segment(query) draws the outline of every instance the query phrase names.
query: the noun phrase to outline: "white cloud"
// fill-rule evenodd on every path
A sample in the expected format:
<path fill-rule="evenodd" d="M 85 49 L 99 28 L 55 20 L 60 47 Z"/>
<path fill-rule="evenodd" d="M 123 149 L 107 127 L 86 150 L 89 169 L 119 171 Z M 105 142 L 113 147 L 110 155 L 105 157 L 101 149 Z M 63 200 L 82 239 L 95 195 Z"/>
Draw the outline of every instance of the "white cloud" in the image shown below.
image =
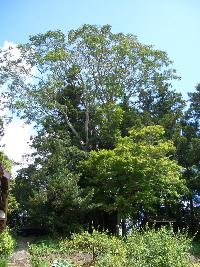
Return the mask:
<path fill-rule="evenodd" d="M 18 71 L 18 75 L 22 75 L 20 76 L 24 78 L 25 82 L 31 82 L 31 81 L 33 77 L 36 73 L 36 68 L 35 66 L 33 67 L 29 64 L 25 61 L 27 60 L 22 60 L 22 62 L 18 63 L 19 68 L 20 67 Z M 2 48 L 2 51 L 9 51 L 9 56 L 7 56 L 9 60 L 14 61 L 20 59 L 21 55 L 21 53 L 16 44 L 12 42 L 6 40 L 5 39 L 4 44 Z M 24 76 L 20 68 L 23 68 L 25 71 L 26 69 L 26 74 Z M 2 58 L 0 58 L 1 59 L 3 59 L 3 57 L 1 54 Z M 0 64 L 4 65 L 4 63 L 2 63 Z M 17 71 L 16 69 L 15 71 Z M 4 55 L 4 52 L 3 53 Z"/>
<path fill-rule="evenodd" d="M 26 165 L 27 163 L 26 159 L 23 155 L 31 153 L 30 142 L 30 137 L 33 133 L 33 129 L 32 125 L 25 124 L 22 120 L 14 118 L 12 122 L 5 126 L 5 133 L 3 137 L 0 141 L 0 149 L 4 151 L 5 153 L 9 158 L 20 165 L 17 165 L 13 168 L 13 172 L 15 175 L 16 170 L 20 168 L 20 166 L 21 165 Z M 20 52 L 18 48 L 17 49 L 17 44 L 7 41 L 5 41 L 3 46 L 2 49 L 5 50 L 11 48 L 10 51 L 11 54 L 10 57 L 13 60 L 17 60 L 20 56 Z M 26 82 L 31 82 L 32 77 L 30 76 L 35 74 L 35 68 L 31 68 L 30 71 L 31 75 L 27 76 L 26 77 Z M 4 109 L 4 111 L 0 106 L 0 116 L 4 116 L 9 115 L 9 111 Z M 28 70 L 30 67 L 24 60 L 20 65 L 24 67 Z M 4 91 L 6 88 L 6 84 L 1 87 L 1 91 Z M 5 63 L 0 63 L 3 64 Z"/>
<path fill-rule="evenodd" d="M 14 42 L 10 42 L 6 40 L 5 39 L 4 44 L 2 48 L 4 50 L 6 50 L 10 48 L 13 50 L 11 52 L 10 50 L 12 57 L 13 60 L 17 60 L 20 56 L 20 52 L 18 48 L 17 49 L 17 44 L 13 43 Z"/>
<path fill-rule="evenodd" d="M 6 126 L 5 133 L 4 137 L 1 139 L 1 143 L 6 145 L 3 149 L 8 156 L 10 158 L 18 163 L 22 163 L 22 155 L 25 153 L 31 152 L 30 151 L 29 145 L 32 128 L 30 125 L 25 124 L 19 120 L 16 119 L 8 125 Z"/>
<path fill-rule="evenodd" d="M 20 120 L 18 119 L 14 119 L 10 124 L 5 127 L 5 134 L 1 140 L 1 145 L 5 145 L 2 148 L 6 155 L 15 162 L 21 165 L 26 165 L 27 163 L 26 159 L 24 157 L 25 154 L 30 154 L 32 151 L 30 146 L 31 140 L 30 142 L 30 137 L 33 133 L 32 125 L 28 125 L 24 123 Z M 19 167 L 20 166 L 15 166 L 13 170 L 15 172 Z"/>

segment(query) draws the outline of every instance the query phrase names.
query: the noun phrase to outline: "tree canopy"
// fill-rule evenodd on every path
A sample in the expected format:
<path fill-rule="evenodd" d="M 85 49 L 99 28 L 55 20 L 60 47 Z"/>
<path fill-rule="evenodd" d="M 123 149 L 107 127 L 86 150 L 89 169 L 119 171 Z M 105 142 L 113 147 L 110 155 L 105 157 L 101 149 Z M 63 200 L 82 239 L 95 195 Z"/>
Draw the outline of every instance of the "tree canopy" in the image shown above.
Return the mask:
<path fill-rule="evenodd" d="M 3 104 L 27 122 L 34 124 L 36 133 L 32 140 L 33 151 L 31 165 L 20 170 L 16 178 L 16 186 L 14 191 L 22 212 L 29 220 L 43 226 L 50 231 L 69 231 L 69 225 L 89 226 L 95 218 L 103 218 L 98 222 L 108 228 L 109 223 L 114 225 L 118 222 L 113 219 L 117 212 L 123 220 L 140 212 L 140 221 L 147 214 L 157 215 L 163 207 L 172 215 L 180 219 L 195 209 L 194 199 L 199 193 L 198 179 L 199 175 L 199 112 L 198 108 L 199 86 L 196 91 L 190 95 L 190 108 L 186 106 L 181 94 L 176 92 L 172 86 L 173 80 L 180 78 L 166 52 L 157 50 L 153 46 L 142 44 L 133 34 L 113 33 L 109 25 L 99 26 L 86 24 L 65 34 L 59 30 L 30 36 L 28 43 L 17 45 L 18 55 L 13 56 L 13 47 L 0 51 L 0 82 L 3 86 L 1 95 Z M 183 204 L 190 202 L 191 206 L 186 208 Z"/>
<path fill-rule="evenodd" d="M 102 145 L 102 139 L 106 131 L 110 133 L 108 137 L 114 140 L 122 123 L 123 111 L 121 104 L 126 102 L 130 106 L 137 106 L 138 111 L 150 115 L 155 112 L 160 116 L 161 110 L 158 105 L 164 105 L 168 112 L 175 114 L 175 120 L 182 101 L 177 93 L 169 91 L 170 81 L 178 78 L 166 53 L 155 49 L 152 46 L 141 44 L 134 35 L 120 33 L 116 34 L 111 32 L 111 27 L 107 25 L 101 27 L 92 25 L 83 25 L 80 29 L 70 31 L 66 35 L 60 31 L 50 31 L 30 37 L 30 42 L 18 46 L 20 57 L 16 59 L 12 57 L 12 49 L 0 52 L 4 64 L 0 67 L 1 80 L 7 83 L 7 90 L 3 93 L 6 97 L 9 108 L 19 112 L 22 118 L 41 124 L 41 120 L 48 116 L 55 118 L 59 117 L 65 125 L 66 129 L 82 148 L 88 149 L 113 145 L 109 142 Z M 112 113 L 116 113 L 115 118 L 110 117 Z M 108 120 L 117 125 L 109 125 Z"/>
<path fill-rule="evenodd" d="M 95 188 L 94 199 L 98 206 L 107 211 L 119 211 L 121 215 L 127 217 L 141 210 L 152 211 L 159 205 L 169 205 L 176 201 L 186 189 L 185 182 L 181 178 L 181 174 L 182 168 L 171 157 L 175 150 L 173 143 L 164 139 L 164 129 L 160 126 L 148 126 L 141 129 L 134 129 L 130 130 L 130 135 L 120 139 L 115 148 L 111 150 L 92 151 L 88 159 L 82 162 L 83 173 L 87 184 Z"/>

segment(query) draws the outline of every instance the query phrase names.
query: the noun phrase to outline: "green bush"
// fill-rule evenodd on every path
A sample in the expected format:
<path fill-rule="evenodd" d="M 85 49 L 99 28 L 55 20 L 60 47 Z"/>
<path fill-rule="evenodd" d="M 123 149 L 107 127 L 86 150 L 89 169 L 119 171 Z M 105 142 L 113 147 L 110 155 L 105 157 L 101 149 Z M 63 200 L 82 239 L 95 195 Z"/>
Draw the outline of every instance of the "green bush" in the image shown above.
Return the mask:
<path fill-rule="evenodd" d="M 164 227 L 159 230 L 147 229 L 141 232 L 137 230 L 132 231 L 132 233 L 128 236 L 126 241 L 128 262 L 127 266 L 136 267 L 142 266 L 143 267 L 188 267 L 189 265 L 187 256 L 191 247 L 191 239 L 187 238 L 187 235 L 179 232 L 175 234 L 172 229 L 168 229 Z"/>
<path fill-rule="evenodd" d="M 8 229 L 7 229 L 1 233 L 0 236 L 0 255 L 6 256 L 10 255 L 13 251 L 15 247 L 16 243 L 15 239 L 12 237 Z"/>
<path fill-rule="evenodd" d="M 168 229 L 164 227 L 159 230 L 152 229 L 148 229 L 141 231 L 134 229 L 131 234 L 129 234 L 125 240 L 114 236 L 109 236 L 104 233 L 99 233 L 95 230 L 92 235 L 87 232 L 80 234 L 76 234 L 72 237 L 72 241 L 77 251 L 83 251 L 93 253 L 96 257 L 96 263 L 95 267 L 119 267 L 123 266 L 130 267 L 189 267 L 188 255 L 191 245 L 191 239 L 188 238 L 187 235 L 179 232 L 175 234 L 172 229 Z"/>
<path fill-rule="evenodd" d="M 127 267 L 128 262 L 126 257 L 122 257 L 118 255 L 114 255 L 109 253 L 107 254 L 101 255 L 98 260 L 95 266 L 96 267 L 123 267 L 121 266 Z"/>
<path fill-rule="evenodd" d="M 92 266 L 99 267 L 181 267 L 189 267 L 190 265 L 188 261 L 188 255 L 191 245 L 191 239 L 188 238 L 186 234 L 179 232 L 175 234 L 172 229 L 168 229 L 164 227 L 159 230 L 152 229 L 148 229 L 141 231 L 135 229 L 125 238 L 107 235 L 106 233 L 102 233 L 95 231 L 91 234 L 87 232 L 72 235 L 71 239 L 56 239 L 58 240 L 49 239 L 30 246 L 29 251 L 31 255 L 31 259 L 33 266 L 38 267 L 48 266 L 48 262 L 54 262 L 56 267 L 65 266 L 77 266 L 73 257 L 74 253 L 83 253 L 82 255 L 84 258 L 84 253 L 93 255 Z M 62 258 L 67 259 L 71 258 L 74 261 L 62 261 Z"/>
<path fill-rule="evenodd" d="M 8 259 L 4 257 L 1 257 L 0 260 L 0 267 L 7 267 L 8 261 Z"/>
<path fill-rule="evenodd" d="M 105 233 L 101 233 L 97 231 L 93 231 L 93 233 L 91 234 L 87 232 L 83 232 L 82 234 L 74 234 L 72 237 L 72 242 L 74 249 L 74 250 L 79 251 L 93 253 L 93 257 L 102 255 L 104 254 L 117 255 L 123 258 L 126 256 L 126 250 L 124 242 L 121 238 L 114 236 L 110 236 Z"/>
<path fill-rule="evenodd" d="M 33 244 L 30 244 L 29 247 L 29 252 L 31 256 L 36 257 L 42 257 L 46 255 L 52 254 L 56 254 L 58 250 L 59 251 L 60 244 L 59 246 L 59 240 L 53 239 L 47 238 L 49 239 L 44 240 L 40 240 Z"/>

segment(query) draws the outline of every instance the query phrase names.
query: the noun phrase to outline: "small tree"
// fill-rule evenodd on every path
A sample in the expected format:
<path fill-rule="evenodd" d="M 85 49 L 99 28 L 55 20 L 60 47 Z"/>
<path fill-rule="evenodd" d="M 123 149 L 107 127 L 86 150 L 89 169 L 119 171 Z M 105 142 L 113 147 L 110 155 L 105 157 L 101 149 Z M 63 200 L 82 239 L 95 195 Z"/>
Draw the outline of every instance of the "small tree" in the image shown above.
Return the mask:
<path fill-rule="evenodd" d="M 109 212 L 117 211 L 120 216 L 125 218 L 142 210 L 148 212 L 154 211 L 157 206 L 164 205 L 171 205 L 177 201 L 183 192 L 187 190 L 184 180 L 181 179 L 181 174 L 182 168 L 171 157 L 175 149 L 173 142 L 164 140 L 164 129 L 160 126 L 149 126 L 139 129 L 132 129 L 129 136 L 120 139 L 115 149 L 109 150 L 92 151 L 88 159 L 82 162 L 81 167 L 84 174 L 87 178 L 89 185 L 94 188 L 94 201 L 100 209 Z"/>

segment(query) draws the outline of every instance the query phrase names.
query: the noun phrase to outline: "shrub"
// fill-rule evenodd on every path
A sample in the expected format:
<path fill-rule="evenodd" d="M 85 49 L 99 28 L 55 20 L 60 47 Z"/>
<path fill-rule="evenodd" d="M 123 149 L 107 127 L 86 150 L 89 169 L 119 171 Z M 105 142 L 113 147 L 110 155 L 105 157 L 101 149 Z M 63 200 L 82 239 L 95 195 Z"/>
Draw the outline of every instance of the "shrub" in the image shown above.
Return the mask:
<path fill-rule="evenodd" d="M 95 231 L 91 234 L 87 232 L 72 235 L 71 239 L 46 240 L 30 246 L 29 249 L 33 266 L 38 267 L 49 266 L 40 263 L 45 260 L 48 262 L 54 262 L 55 267 L 76 266 L 76 258 L 73 259 L 74 251 L 81 254 L 81 257 L 88 256 L 87 254 L 93 255 L 91 262 L 95 267 L 139 267 L 189 267 L 188 256 L 187 258 L 191 245 L 191 239 L 187 238 L 187 235 L 179 232 L 175 234 L 172 229 L 168 229 L 164 227 L 159 230 L 152 229 L 148 229 L 141 231 L 135 229 L 124 239 Z M 62 261 L 62 258 L 65 259 L 72 258 L 74 263 L 73 265 L 71 261 Z"/>
<path fill-rule="evenodd" d="M 0 236 L 0 255 L 6 256 L 10 255 L 13 251 L 15 247 L 16 243 L 15 239 L 12 237 L 8 229 L 7 229 L 1 233 Z"/>
<path fill-rule="evenodd" d="M 188 267 L 189 265 L 187 257 L 191 246 L 191 239 L 187 238 L 187 235 L 179 232 L 175 234 L 172 229 L 168 229 L 164 227 L 157 231 L 153 229 L 147 229 L 141 232 L 137 230 L 132 231 L 132 233 L 127 237 L 126 244 L 127 248 L 129 265 L 127 266 L 136 267 L 140 266 L 145 267 L 151 267 L 149 266 L 158 267 Z"/>
<path fill-rule="evenodd" d="M 66 260 L 54 260 L 53 265 L 52 263 L 52 267 L 73 267 L 72 263 L 70 262 L 72 261 Z"/>
<path fill-rule="evenodd" d="M 113 255 L 108 253 L 108 254 L 101 255 L 98 260 L 95 266 L 96 267 L 120 267 L 125 266 L 123 267 L 128 267 L 128 262 L 126 257 L 122 257 L 118 255 Z"/>
<path fill-rule="evenodd" d="M 0 267 L 7 267 L 8 261 L 8 259 L 3 257 L 1 257 L 0 260 Z"/>
<path fill-rule="evenodd" d="M 105 233 L 101 233 L 97 231 L 94 230 L 92 234 L 88 233 L 89 232 L 84 232 L 81 234 L 74 234 L 72 237 L 72 243 L 74 247 L 75 250 L 80 250 L 78 251 L 93 253 L 93 258 L 104 254 L 116 255 L 122 257 L 123 259 L 126 255 L 126 248 L 123 240 L 118 237 L 114 236 L 110 236 Z"/>

